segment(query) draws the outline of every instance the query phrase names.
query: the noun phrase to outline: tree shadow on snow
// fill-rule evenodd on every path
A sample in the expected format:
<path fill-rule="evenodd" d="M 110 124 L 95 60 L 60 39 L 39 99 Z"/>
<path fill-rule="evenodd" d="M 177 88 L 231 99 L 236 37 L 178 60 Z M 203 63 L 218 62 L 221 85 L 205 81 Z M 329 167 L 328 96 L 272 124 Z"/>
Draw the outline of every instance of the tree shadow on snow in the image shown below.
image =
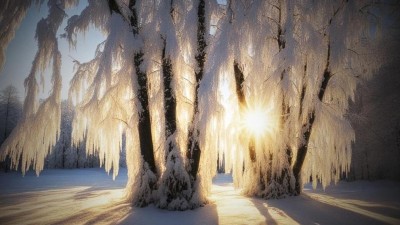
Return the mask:
<path fill-rule="evenodd" d="M 80 212 L 66 218 L 64 218 L 55 222 L 57 224 L 86 224 L 84 225 L 93 224 L 118 224 L 120 220 L 127 216 L 131 212 L 131 208 L 130 204 L 122 201 L 120 202 L 114 203 L 99 207 L 93 207 L 93 208 L 80 211 Z"/>
<path fill-rule="evenodd" d="M 77 200 L 81 200 L 88 199 L 101 196 L 102 195 L 108 195 L 113 190 L 121 189 L 121 187 L 100 186 L 91 186 L 93 187 L 88 187 L 76 193 L 75 192 L 74 199 Z"/>
<path fill-rule="evenodd" d="M 400 220 L 394 217 L 381 213 L 385 206 L 371 208 L 367 210 L 359 204 L 360 201 L 356 201 L 352 202 L 352 200 L 336 198 L 325 194 L 303 193 L 302 195 L 295 197 L 289 197 L 285 199 L 273 200 L 269 200 L 265 201 L 266 210 L 267 210 L 277 213 L 271 213 L 273 218 L 279 223 L 279 217 L 288 217 L 294 222 L 298 224 L 346 224 L 350 225 L 363 224 L 400 224 Z M 397 211 L 397 215 L 399 215 L 399 211 Z"/>
<path fill-rule="evenodd" d="M 266 205 L 264 200 L 255 198 L 252 198 L 251 201 L 260 213 L 262 215 L 265 217 L 265 224 L 272 225 L 278 225 L 278 224 L 272 216 L 269 211 L 272 209 L 269 209 L 267 205 Z"/>
<path fill-rule="evenodd" d="M 193 210 L 181 211 L 170 211 L 157 208 L 153 205 L 144 208 L 140 208 L 132 207 L 129 213 L 125 218 L 121 220 L 119 224 L 130 225 L 128 224 L 143 225 L 149 224 L 156 225 L 174 225 L 178 224 L 185 225 L 201 225 L 205 224 L 210 225 L 218 224 L 218 214 L 216 206 L 213 202 L 203 207 L 197 208 Z"/>

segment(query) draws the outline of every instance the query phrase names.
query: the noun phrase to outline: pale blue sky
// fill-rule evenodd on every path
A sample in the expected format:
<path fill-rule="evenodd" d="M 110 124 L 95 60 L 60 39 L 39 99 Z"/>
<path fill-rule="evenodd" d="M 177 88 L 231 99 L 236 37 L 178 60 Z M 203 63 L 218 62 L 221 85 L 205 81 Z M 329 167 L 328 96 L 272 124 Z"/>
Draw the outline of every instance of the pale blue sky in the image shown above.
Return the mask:
<path fill-rule="evenodd" d="M 0 72 L 0 90 L 11 84 L 17 87 L 21 101 L 25 96 L 24 80 L 28 75 L 35 55 L 37 50 L 37 44 L 34 38 L 37 22 L 42 18 L 47 16 L 48 12 L 47 4 L 43 4 L 40 8 L 34 6 L 30 8 L 25 18 L 16 33 L 14 38 L 7 48 L 5 65 Z M 81 62 L 87 61 L 93 58 L 96 46 L 106 38 L 98 31 L 92 29 L 84 35 L 78 36 L 77 50 L 70 49 L 67 40 L 63 38 L 58 38 L 59 44 L 59 48 L 62 54 L 62 98 L 65 99 L 68 97 L 68 86 L 73 74 L 73 67 L 72 58 L 76 59 Z M 48 96 L 50 90 L 51 68 L 45 72 L 45 88 L 40 90 L 39 98 L 44 98 Z M 65 11 L 69 17 L 79 13 L 87 4 L 87 0 L 82 0 L 77 8 Z M 68 18 L 67 17 L 57 34 L 63 33 Z M 40 75 L 37 77 L 40 82 Z"/>

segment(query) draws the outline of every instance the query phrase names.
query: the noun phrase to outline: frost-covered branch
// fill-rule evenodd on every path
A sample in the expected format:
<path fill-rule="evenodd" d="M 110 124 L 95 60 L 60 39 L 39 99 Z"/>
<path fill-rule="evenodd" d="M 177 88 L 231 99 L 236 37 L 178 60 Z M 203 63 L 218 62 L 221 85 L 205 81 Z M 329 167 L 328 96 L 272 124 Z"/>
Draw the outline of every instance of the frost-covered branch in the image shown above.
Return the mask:
<path fill-rule="evenodd" d="M 57 31 L 65 16 L 65 13 L 59 11 L 76 3 L 76 1 L 69 1 L 53 2 L 48 2 L 49 10 L 49 14 L 46 19 L 43 19 L 38 23 L 35 36 L 38 43 L 38 50 L 35 56 L 29 76 L 25 79 L 25 87 L 27 91 L 27 95 L 24 102 L 24 112 L 22 120 L 13 131 L 9 138 L 3 144 L 1 148 L 1 158 L 3 159 L 8 155 L 12 158 L 11 167 L 15 169 L 21 168 L 23 174 L 32 167 L 38 175 L 43 168 L 45 158 L 59 137 L 60 131 L 60 125 L 61 83 L 61 54 L 58 49 L 58 42 L 56 36 Z M 42 72 L 46 69 L 50 62 L 52 62 L 52 90 L 49 97 L 40 104 L 37 98 L 38 90 L 38 84 L 36 80 L 37 74 Z"/>
<path fill-rule="evenodd" d="M 20 25 L 32 3 L 38 4 L 43 2 L 43 0 L 5 0 L 0 2 L 0 34 L 1 32 L 0 39 L 0 71 L 4 65 L 5 59 L 5 52 L 8 45 L 14 37 L 16 31 Z"/>
<path fill-rule="evenodd" d="M 67 38 L 69 42 L 70 46 L 75 48 L 77 42 L 76 37 L 77 39 L 77 33 L 83 32 L 83 33 L 87 32 L 91 25 L 99 29 L 104 33 L 107 34 L 109 31 L 107 24 L 110 16 L 109 9 L 106 1 L 88 0 L 88 6 L 78 15 L 74 15 L 68 19 L 68 23 L 64 30 L 66 33 L 62 36 Z"/>

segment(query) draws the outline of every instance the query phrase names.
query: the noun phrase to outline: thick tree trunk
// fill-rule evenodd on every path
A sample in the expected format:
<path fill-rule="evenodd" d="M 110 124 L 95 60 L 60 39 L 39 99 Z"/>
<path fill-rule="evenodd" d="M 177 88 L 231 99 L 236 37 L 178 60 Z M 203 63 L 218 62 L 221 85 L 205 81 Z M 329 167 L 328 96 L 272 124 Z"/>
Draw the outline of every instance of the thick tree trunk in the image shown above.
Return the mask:
<path fill-rule="evenodd" d="M 293 195 L 294 189 L 292 182 L 293 175 L 291 167 L 292 159 L 292 149 L 286 144 L 285 149 L 287 162 L 284 162 L 283 169 L 280 174 L 271 174 L 270 178 L 267 178 L 267 182 L 265 194 L 263 197 L 268 198 L 280 198 L 284 197 L 288 195 Z M 287 10 L 289 10 L 288 5 L 285 6 L 282 1 L 279 1 L 278 12 L 278 30 L 276 39 L 279 47 L 279 52 L 286 48 L 285 30 L 284 29 L 285 25 L 282 16 L 283 7 L 286 7 Z M 282 119 L 280 123 L 281 129 L 283 130 L 286 124 L 289 117 L 290 112 L 290 108 L 285 101 L 285 93 L 283 92 L 281 109 L 282 111 Z M 287 70 L 283 70 L 280 77 L 281 81 L 283 80 Z"/>
<path fill-rule="evenodd" d="M 196 180 L 200 162 L 200 154 L 201 152 L 198 140 L 199 131 L 195 125 L 195 117 L 198 112 L 198 90 L 200 82 L 203 76 L 203 72 L 205 59 L 205 49 L 206 45 L 205 38 L 205 1 L 201 0 L 198 7 L 198 22 L 197 41 L 198 43 L 196 59 L 198 67 L 196 73 L 196 81 L 194 107 L 194 112 L 188 134 L 188 149 L 186 156 L 188 159 L 188 169 L 185 168 L 183 159 L 178 147 L 177 140 L 175 136 L 177 127 L 176 120 L 177 116 L 176 111 L 177 102 L 172 87 L 173 74 L 171 62 L 166 53 L 166 41 L 164 38 L 164 47 L 162 53 L 162 67 L 164 86 L 164 101 L 166 125 L 165 125 L 167 141 L 167 155 L 166 169 L 160 183 L 160 198 L 158 206 L 162 208 L 166 208 L 172 210 L 183 210 L 204 205 L 197 200 L 191 201 L 196 189 Z M 174 12 L 173 7 L 170 12 Z M 173 6 L 171 1 L 171 8 Z"/>
<path fill-rule="evenodd" d="M 175 96 L 173 92 L 172 83 L 173 78 L 172 65 L 170 60 L 165 54 L 165 50 L 166 42 L 164 38 L 164 47 L 162 53 L 162 67 L 164 87 L 164 100 L 165 106 L 164 104 L 165 116 L 165 134 L 167 138 L 176 133 L 177 126 L 176 121 L 176 110 L 177 104 Z M 172 140 L 168 143 L 167 154 L 173 150 L 175 144 Z"/>
<path fill-rule="evenodd" d="M 167 156 L 166 161 L 166 168 L 160 179 L 159 186 L 159 198 L 156 203 L 158 207 L 173 210 L 185 210 L 191 208 L 190 199 L 192 191 L 191 190 L 190 178 L 185 168 L 184 163 L 177 141 L 176 109 L 177 105 L 176 98 L 172 86 L 173 76 L 172 65 L 170 60 L 166 54 L 166 41 L 164 38 L 164 46 L 162 52 L 162 67 L 164 87 L 164 101 L 165 117 L 166 153 Z"/>
<path fill-rule="evenodd" d="M 194 113 L 191 122 L 191 127 L 189 131 L 188 144 L 188 157 L 190 165 L 189 169 L 192 180 L 192 186 L 196 179 L 199 167 L 201 151 L 198 140 L 199 134 L 199 130 L 195 126 L 195 117 L 198 113 L 198 104 L 199 100 L 198 91 L 203 75 L 204 71 L 204 66 L 206 54 L 206 46 L 207 46 L 205 38 L 206 27 L 205 26 L 205 0 L 200 0 L 198 7 L 198 18 L 197 41 L 197 53 L 196 57 L 197 65 L 197 71 L 195 72 L 196 78 L 195 96 L 194 105 Z"/>
<path fill-rule="evenodd" d="M 302 183 L 301 172 L 304 161 L 308 150 L 308 146 L 310 139 L 311 134 L 315 119 L 315 108 L 310 113 L 310 115 L 306 124 L 303 124 L 302 129 L 303 140 L 301 145 L 299 146 L 295 162 L 293 166 L 293 172 L 295 179 L 295 194 L 300 194 L 302 190 Z M 318 99 L 322 102 L 328 85 L 332 75 L 329 69 L 330 63 L 330 54 L 331 49 L 330 40 L 328 39 L 327 53 L 326 64 L 321 84 L 318 94 Z M 348 1 L 343 1 L 340 5 L 334 12 L 328 23 L 328 28 L 332 23 L 333 19 L 335 18 L 339 11 L 343 9 Z M 301 96 L 300 110 L 302 108 L 302 103 L 304 96 L 306 87 L 304 85 Z M 307 65 L 305 65 L 304 70 L 307 71 Z M 302 116 L 303 111 L 300 111 L 300 116 Z M 324 36 L 328 35 L 325 32 Z"/>
<path fill-rule="evenodd" d="M 268 165 L 264 165 L 266 168 L 255 169 L 254 173 L 257 173 L 260 190 L 261 191 L 260 196 L 267 199 L 272 198 L 281 198 L 286 196 L 295 194 L 294 191 L 294 185 L 292 184 L 293 174 L 291 169 L 292 151 L 288 145 L 286 148 L 287 162 L 285 162 L 282 171 L 277 172 L 273 174 L 272 167 L 272 160 L 277 160 L 276 157 L 272 153 L 268 155 L 270 163 Z M 234 62 L 234 69 L 236 88 L 236 92 L 238 99 L 241 111 L 246 110 L 247 104 L 243 89 L 244 77 L 243 73 L 238 64 L 239 63 Z M 256 143 L 255 137 L 250 137 L 248 148 L 249 156 L 252 164 L 255 164 L 257 160 L 257 157 L 264 157 L 262 156 L 256 156 L 255 142 Z M 282 112 L 285 114 L 290 114 L 289 108 L 283 101 L 282 106 Z M 283 127 L 286 122 L 288 116 L 284 116 L 282 120 L 281 125 Z M 283 77 L 284 71 L 282 75 Z"/>
<path fill-rule="evenodd" d="M 154 147 L 152 137 L 151 119 L 149 106 L 148 83 L 148 78 L 146 73 L 140 70 L 140 66 L 143 60 L 143 52 L 139 51 L 134 56 L 134 63 L 139 87 L 138 96 L 142 110 L 139 114 L 139 135 L 140 149 L 142 157 L 142 164 L 140 181 L 141 185 L 147 187 L 147 190 L 139 194 L 135 204 L 138 206 L 145 206 L 152 201 L 151 197 L 152 193 L 156 188 L 156 177 L 157 171 L 154 154 Z M 131 15 L 129 20 L 134 37 L 138 34 L 139 30 L 137 20 L 137 15 L 135 7 L 136 1 L 134 0 L 130 0 L 128 6 L 131 11 Z"/>
<path fill-rule="evenodd" d="M 245 109 L 246 110 L 247 105 L 246 98 L 245 98 L 243 85 L 244 81 L 244 75 L 238 63 L 234 61 L 234 71 L 236 88 L 236 92 L 239 103 L 239 108 L 242 113 Z M 256 161 L 255 140 L 255 137 L 250 137 L 248 148 L 251 161 L 254 162 Z"/>
<path fill-rule="evenodd" d="M 138 91 L 138 96 L 142 109 L 139 119 L 139 134 L 140 148 L 144 163 L 148 165 L 148 167 L 152 173 L 156 174 L 157 172 L 154 155 L 154 150 L 152 136 L 151 121 L 149 105 L 148 84 L 148 78 L 146 73 L 140 70 L 140 66 L 143 61 L 143 52 L 139 50 L 134 56 L 134 61 L 135 69 L 138 81 L 139 90 Z M 136 36 L 139 32 L 137 20 L 137 15 L 135 7 L 136 1 L 134 0 L 129 0 L 129 8 L 131 12 L 130 20 L 129 20 L 134 36 Z M 119 15 L 121 13 L 118 11 Z M 112 0 L 111 2 L 116 1 Z"/>
<path fill-rule="evenodd" d="M 139 124 L 139 134 L 140 148 L 141 152 L 144 162 L 148 164 L 150 170 L 156 175 L 156 168 L 154 156 L 154 151 L 152 137 L 151 121 L 150 114 L 149 105 L 149 101 L 147 89 L 148 85 L 147 75 L 145 73 L 141 72 L 139 67 L 143 60 L 143 52 L 135 53 L 134 62 L 138 79 L 139 89 L 138 97 L 142 108 L 142 112 L 140 113 Z"/>
<path fill-rule="evenodd" d="M 137 78 L 138 86 L 138 98 L 142 109 L 139 113 L 139 122 L 138 126 L 139 134 L 140 151 L 142 158 L 136 160 L 141 160 L 141 167 L 139 170 L 139 177 L 135 178 L 138 186 L 133 197 L 133 204 L 139 207 L 143 207 L 153 202 L 153 193 L 157 187 L 157 176 L 156 178 L 157 171 L 154 154 L 154 147 L 152 137 L 151 121 L 149 105 L 148 84 L 148 78 L 146 73 L 140 70 L 140 66 L 143 61 L 143 51 L 139 51 L 133 55 L 133 62 Z M 135 7 L 136 1 L 134 0 L 130 0 L 128 6 L 131 11 L 131 14 L 128 22 L 130 23 L 134 37 L 139 33 L 137 19 L 137 15 Z M 110 14 L 115 13 L 123 16 L 115 0 L 109 0 L 108 3 L 110 10 Z"/>

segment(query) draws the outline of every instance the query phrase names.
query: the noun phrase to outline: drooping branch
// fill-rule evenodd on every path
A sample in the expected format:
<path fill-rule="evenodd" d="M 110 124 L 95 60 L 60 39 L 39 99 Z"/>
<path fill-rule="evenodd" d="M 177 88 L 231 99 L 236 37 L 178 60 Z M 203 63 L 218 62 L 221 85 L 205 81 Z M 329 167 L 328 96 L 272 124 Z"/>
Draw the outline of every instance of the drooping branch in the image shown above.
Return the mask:
<path fill-rule="evenodd" d="M 36 37 L 38 44 L 38 50 L 33 61 L 30 73 L 25 80 L 25 84 L 27 91 L 27 96 L 24 102 L 24 114 L 22 119 L 6 141 L 2 144 L 0 159 L 5 159 L 7 155 L 12 158 L 11 165 L 14 169 L 21 169 L 23 174 L 30 169 L 31 165 L 38 175 L 44 167 L 44 161 L 51 148 L 56 142 L 59 137 L 60 132 L 61 110 L 61 54 L 58 48 L 58 41 L 56 35 L 57 31 L 66 15 L 64 10 L 68 5 L 68 1 L 62 1 L 60 2 L 49 2 L 49 15 L 38 22 L 36 33 Z M 44 71 L 52 61 L 52 90 L 48 98 L 41 103 L 39 103 L 37 98 L 38 84 L 36 80 L 37 74 Z M 46 126 L 42 126 L 44 121 L 46 121 Z M 35 130 L 35 132 L 30 131 Z"/>
<path fill-rule="evenodd" d="M 64 28 L 65 32 L 62 36 L 68 40 L 70 46 L 76 47 L 77 41 L 77 33 L 81 32 L 85 33 L 90 27 L 92 25 L 105 33 L 109 33 L 108 21 L 112 11 L 111 9 L 117 7 L 112 5 L 116 5 L 115 0 L 110 0 L 108 1 L 88 1 L 88 5 L 82 11 L 79 15 L 71 16 L 68 20 L 67 26 Z"/>
<path fill-rule="evenodd" d="M 0 71 L 4 65 L 5 59 L 5 53 L 6 49 L 9 44 L 13 39 L 16 31 L 20 25 L 33 1 L 31 0 L 20 1 L 10 0 L 3 0 L 0 4 L 0 34 L 1 32 L 0 39 Z M 39 4 L 38 0 L 35 0 L 36 4 Z"/>

